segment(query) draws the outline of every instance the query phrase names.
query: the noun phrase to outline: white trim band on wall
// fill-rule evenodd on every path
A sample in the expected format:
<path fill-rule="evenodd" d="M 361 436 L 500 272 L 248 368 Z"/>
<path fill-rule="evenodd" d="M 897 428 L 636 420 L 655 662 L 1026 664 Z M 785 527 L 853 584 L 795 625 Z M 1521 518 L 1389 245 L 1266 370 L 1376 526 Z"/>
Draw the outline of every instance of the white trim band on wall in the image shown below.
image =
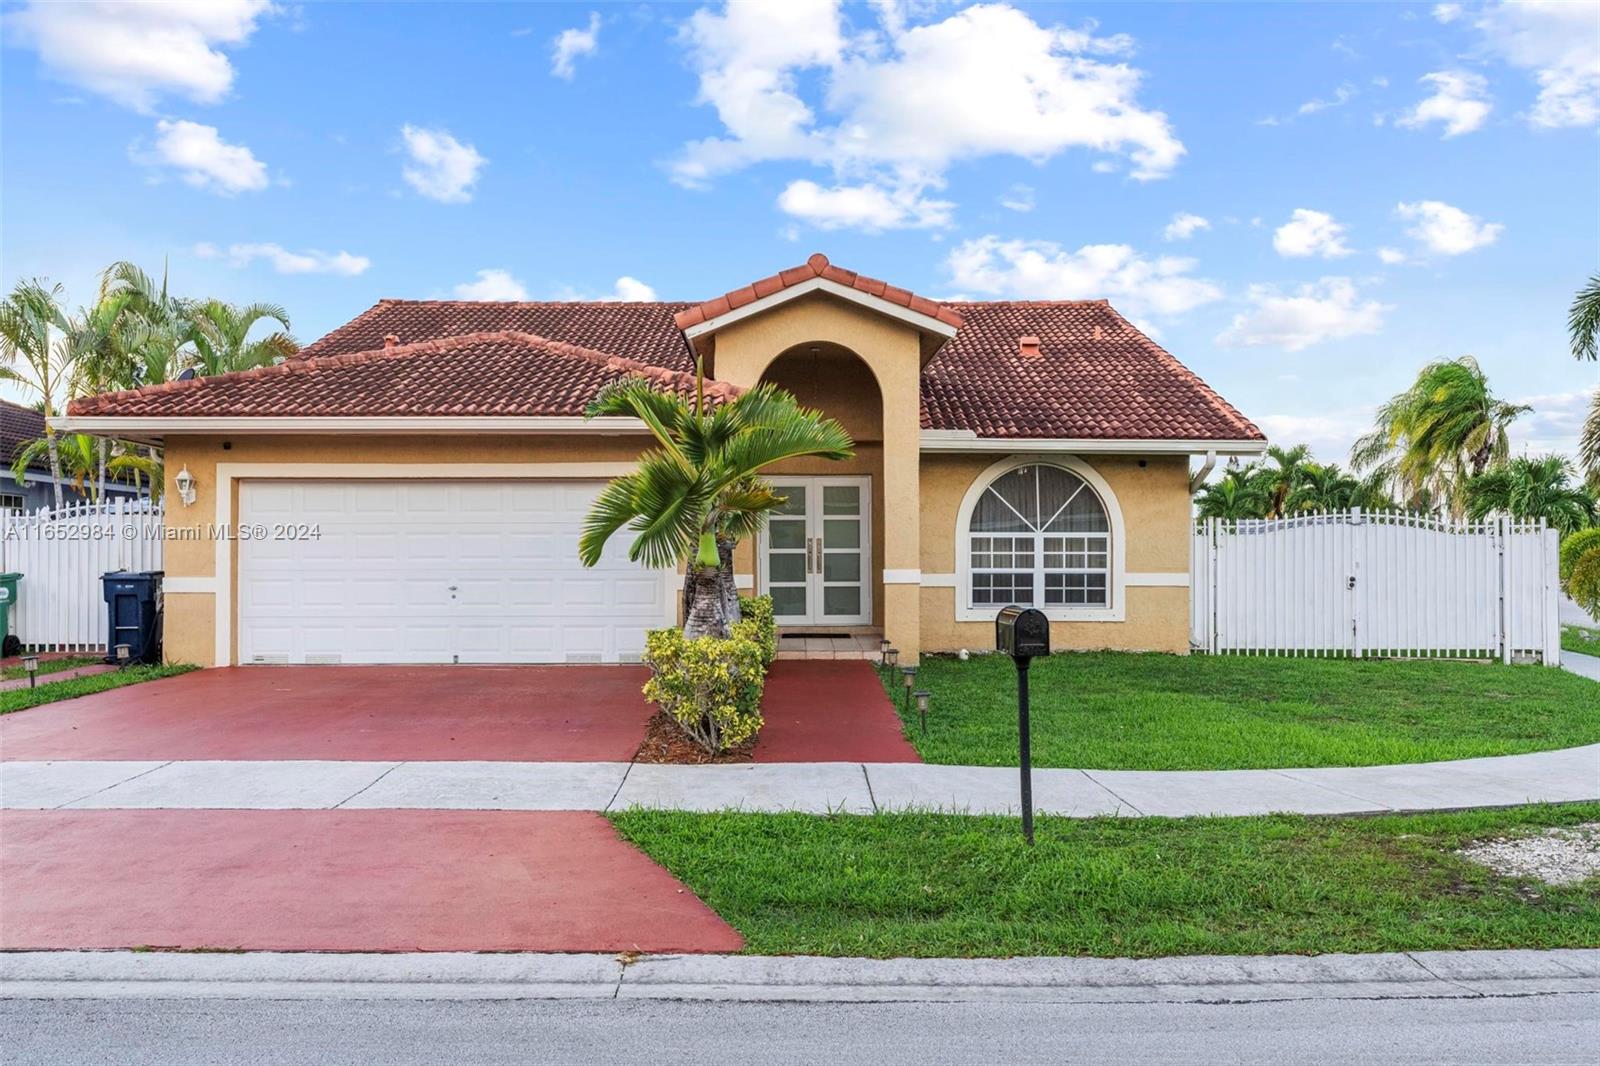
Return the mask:
<path fill-rule="evenodd" d="M 1141 573 L 1129 572 L 1125 576 L 1125 582 L 1127 586 L 1160 587 L 1188 587 L 1191 579 L 1187 573 L 1177 572 L 1145 572 Z"/>
<path fill-rule="evenodd" d="M 953 573 L 923 573 L 921 583 L 923 588 L 954 588 L 957 584 L 957 575 Z"/>
<path fill-rule="evenodd" d="M 162 593 L 187 594 L 191 593 L 200 594 L 215 594 L 217 585 L 214 576 L 173 576 L 164 578 L 162 584 Z"/>
<path fill-rule="evenodd" d="M 917 569 L 884 569 L 882 578 L 884 585 L 917 585 L 922 583 L 921 571 Z"/>
<path fill-rule="evenodd" d="M 736 573 L 734 578 L 736 588 L 741 589 L 754 589 L 755 582 L 755 578 L 753 574 L 743 573 Z"/>

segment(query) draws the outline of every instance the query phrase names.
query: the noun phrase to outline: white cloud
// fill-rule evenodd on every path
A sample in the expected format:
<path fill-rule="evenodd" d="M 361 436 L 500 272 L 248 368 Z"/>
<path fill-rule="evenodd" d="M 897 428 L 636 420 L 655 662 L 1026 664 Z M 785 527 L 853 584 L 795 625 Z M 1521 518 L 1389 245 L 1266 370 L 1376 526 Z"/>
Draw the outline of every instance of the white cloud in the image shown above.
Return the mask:
<path fill-rule="evenodd" d="M 1448 24 L 1458 19 L 1462 13 L 1462 6 L 1458 3 L 1437 3 L 1432 9 L 1432 17 L 1441 24 Z"/>
<path fill-rule="evenodd" d="M 810 0 L 779 4 L 730 3 L 720 10 L 700 9 L 687 20 L 679 37 L 699 75 L 699 101 L 716 109 L 721 134 L 687 144 L 671 168 L 675 181 L 697 187 L 715 177 L 762 161 L 790 161 L 830 168 L 837 189 L 874 187 L 906 201 L 943 184 L 944 172 L 956 161 L 1007 154 L 1041 162 L 1073 147 L 1126 158 L 1137 180 L 1166 176 L 1185 152 L 1164 114 L 1140 106 L 1141 71 L 1104 57 L 1126 55 L 1132 44 L 1126 37 L 1040 25 L 1007 4 L 976 4 L 938 21 L 910 24 L 927 6 L 876 5 L 874 26 L 857 32 L 847 29 L 836 0 Z"/>
<path fill-rule="evenodd" d="M 1517 397 L 1514 402 L 1531 406 L 1532 410 L 1512 424 L 1510 433 L 1515 451 L 1533 455 L 1560 453 L 1571 457 L 1576 455 L 1583 423 L 1593 401 L 1595 389 L 1571 392 Z"/>
<path fill-rule="evenodd" d="M 1432 87 L 1434 93 L 1396 119 L 1395 124 L 1402 127 L 1420 129 L 1435 121 L 1444 125 L 1443 138 L 1450 138 L 1474 131 L 1483 125 L 1492 108 L 1488 98 L 1486 80 L 1479 74 L 1463 71 L 1443 71 L 1425 74 L 1418 82 Z"/>
<path fill-rule="evenodd" d="M 656 292 L 652 287 L 633 277 L 625 275 L 616 280 L 610 299 L 628 302 L 648 302 L 656 300 Z"/>
<path fill-rule="evenodd" d="M 569 28 L 564 30 L 553 40 L 551 75 L 570 81 L 576 74 L 575 66 L 577 58 L 595 54 L 598 49 L 598 41 L 601 19 L 597 12 L 590 12 L 587 29 Z"/>
<path fill-rule="evenodd" d="M 423 196 L 445 203 L 462 203 L 470 201 L 481 170 L 488 161 L 471 145 L 462 143 L 446 130 L 415 127 L 408 124 L 402 127 L 401 133 L 410 162 L 404 166 L 402 173 L 404 180 Z"/>
<path fill-rule="evenodd" d="M 475 281 L 458 284 L 454 288 L 454 294 L 458 299 L 478 301 L 521 301 L 527 299 L 527 291 L 521 282 L 504 269 L 491 268 L 478 270 Z"/>
<path fill-rule="evenodd" d="M 1163 238 L 1168 241 L 1187 240 L 1197 232 L 1211 229 L 1212 225 L 1208 219 L 1189 212 L 1179 212 L 1174 214 L 1171 220 L 1163 231 Z"/>
<path fill-rule="evenodd" d="M 256 158 L 247 146 L 224 143 L 217 128 L 183 120 L 161 120 L 157 122 L 154 146 L 148 151 L 136 146 L 133 155 L 137 161 L 154 166 L 170 167 L 178 171 L 181 179 L 189 185 L 227 196 L 246 191 L 260 191 L 270 185 L 266 165 Z"/>
<path fill-rule="evenodd" d="M 886 187 L 871 183 L 824 188 L 811 181 L 803 179 L 792 182 L 778 197 L 778 207 L 787 214 L 823 229 L 851 228 L 871 233 L 888 229 L 941 227 L 950 225 L 952 202 L 924 198 L 922 186 L 915 184 Z"/>
<path fill-rule="evenodd" d="M 314 249 L 297 252 L 292 252 L 275 243 L 234 243 L 224 250 L 210 243 L 201 243 L 194 246 L 194 253 L 202 259 L 226 259 L 233 267 L 243 267 L 258 259 L 268 260 L 278 274 L 328 274 L 355 276 L 363 273 L 372 265 L 369 258 L 342 251 L 329 253 Z"/>
<path fill-rule="evenodd" d="M 1368 406 L 1308 415 L 1279 413 L 1260 416 L 1254 419 L 1272 443 L 1287 446 L 1306 443 L 1317 461 L 1347 464 L 1350 450 L 1356 439 L 1372 429 L 1374 410 Z"/>
<path fill-rule="evenodd" d="M 1221 298 L 1222 291 L 1214 282 L 1193 276 L 1194 259 L 1165 256 L 1148 259 L 1127 245 L 1088 245 L 1070 252 L 1049 241 L 1005 240 L 992 235 L 965 241 L 950 251 L 945 264 L 956 289 L 992 296 L 1027 299 L 1108 299 L 1128 314 L 1178 314 Z"/>
<path fill-rule="evenodd" d="M 214 103 L 227 96 L 235 73 L 222 47 L 243 45 L 253 33 L 259 19 L 277 11 L 267 0 L 168 0 L 158 3 L 125 3 L 113 2 L 59 3 L 36 0 L 4 18 L 11 42 L 34 48 L 45 68 L 56 77 L 142 112 L 151 112 L 162 95 L 174 94 L 202 104 Z"/>
<path fill-rule="evenodd" d="M 1356 285 L 1349 278 L 1334 276 L 1304 285 L 1287 294 L 1272 285 L 1251 285 L 1245 296 L 1253 309 L 1235 316 L 1230 326 L 1215 339 L 1221 347 L 1276 347 L 1292 353 L 1325 341 L 1378 332 L 1382 328 L 1384 313 L 1390 309 L 1374 300 L 1361 300 Z"/>
<path fill-rule="evenodd" d="M 1399 204 L 1396 209 L 1397 216 L 1413 223 L 1406 233 L 1421 243 L 1428 251 L 1443 255 L 1458 255 L 1492 244 L 1503 230 L 1503 224 L 1486 223 L 1480 218 L 1451 205 L 1438 201 L 1419 201 Z"/>
<path fill-rule="evenodd" d="M 1387 265 L 1397 265 L 1406 262 L 1408 257 L 1403 250 L 1391 247 L 1380 247 L 1377 251 L 1377 255 L 1381 262 Z"/>
<path fill-rule="evenodd" d="M 1485 7 L 1475 24 L 1490 47 L 1512 65 L 1532 72 L 1539 87 L 1539 94 L 1527 120 L 1536 127 L 1552 128 L 1589 126 L 1600 122 L 1600 5 L 1590 0 L 1528 0 L 1524 2 L 1491 4 Z"/>
<path fill-rule="evenodd" d="M 1344 243 L 1347 228 L 1325 212 L 1301 208 L 1294 210 L 1290 221 L 1279 227 L 1274 233 L 1273 246 L 1281 256 L 1297 258 L 1316 256 L 1323 258 L 1339 258 L 1353 253 Z"/>
<path fill-rule="evenodd" d="M 1033 187 L 1025 184 L 1018 183 L 1013 185 L 999 197 L 998 202 L 1004 208 L 1021 213 L 1031 212 L 1035 206 L 1035 191 Z"/>
<path fill-rule="evenodd" d="M 1358 91 L 1350 83 L 1344 83 L 1337 87 L 1330 98 L 1314 98 L 1300 105 L 1296 112 L 1300 115 L 1305 115 L 1342 106 L 1358 95 Z"/>

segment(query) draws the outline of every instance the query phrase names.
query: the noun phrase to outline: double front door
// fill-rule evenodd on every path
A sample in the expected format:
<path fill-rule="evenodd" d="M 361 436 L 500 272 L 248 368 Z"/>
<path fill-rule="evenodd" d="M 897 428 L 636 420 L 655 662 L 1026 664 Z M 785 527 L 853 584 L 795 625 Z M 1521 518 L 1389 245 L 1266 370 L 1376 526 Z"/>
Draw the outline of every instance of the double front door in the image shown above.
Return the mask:
<path fill-rule="evenodd" d="M 760 590 L 772 596 L 777 622 L 789 625 L 863 625 L 871 622 L 870 541 L 870 477 L 780 477 L 769 479 L 775 491 L 786 498 L 786 504 L 771 516 L 760 542 Z"/>

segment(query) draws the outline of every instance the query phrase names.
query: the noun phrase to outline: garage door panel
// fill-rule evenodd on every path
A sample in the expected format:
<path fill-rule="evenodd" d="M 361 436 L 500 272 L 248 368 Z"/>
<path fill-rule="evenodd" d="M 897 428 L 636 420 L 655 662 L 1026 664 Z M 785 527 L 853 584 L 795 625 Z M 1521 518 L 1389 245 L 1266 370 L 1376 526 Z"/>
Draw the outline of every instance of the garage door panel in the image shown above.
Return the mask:
<path fill-rule="evenodd" d="M 638 661 L 646 629 L 660 625 L 667 613 L 668 593 L 663 577 L 627 560 L 628 535 L 617 536 L 596 568 L 586 570 L 577 562 L 577 539 L 584 514 L 602 486 L 597 482 L 444 482 L 392 481 L 246 482 L 241 486 L 240 523 L 310 525 L 320 528 L 320 539 L 244 541 L 239 544 L 239 649 L 241 661 L 436 662 Z"/>

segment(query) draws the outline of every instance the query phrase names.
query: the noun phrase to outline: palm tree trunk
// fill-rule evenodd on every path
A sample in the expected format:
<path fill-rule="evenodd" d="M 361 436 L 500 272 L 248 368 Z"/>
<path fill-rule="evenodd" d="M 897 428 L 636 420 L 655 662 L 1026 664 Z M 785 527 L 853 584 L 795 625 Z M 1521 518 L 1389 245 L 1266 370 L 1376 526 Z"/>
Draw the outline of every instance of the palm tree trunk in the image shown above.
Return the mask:
<path fill-rule="evenodd" d="M 58 511 L 62 509 L 64 505 L 63 491 L 61 481 L 61 472 L 60 459 L 57 442 L 54 432 L 47 428 L 46 437 L 50 467 L 53 480 L 53 492 L 55 507 Z"/>
<path fill-rule="evenodd" d="M 741 619 L 742 615 L 739 603 L 739 596 L 734 571 L 733 559 L 735 544 L 733 540 L 719 537 L 717 543 L 719 558 L 719 576 L 725 623 L 730 626 Z"/>
<path fill-rule="evenodd" d="M 723 638 L 727 636 L 726 617 L 724 611 L 720 568 L 691 562 L 689 574 L 690 592 L 690 603 L 684 628 L 684 636 L 689 639 L 707 636 Z"/>
<path fill-rule="evenodd" d="M 100 436 L 97 440 L 97 499 L 103 500 L 105 496 L 107 465 L 108 442 L 106 438 Z"/>

